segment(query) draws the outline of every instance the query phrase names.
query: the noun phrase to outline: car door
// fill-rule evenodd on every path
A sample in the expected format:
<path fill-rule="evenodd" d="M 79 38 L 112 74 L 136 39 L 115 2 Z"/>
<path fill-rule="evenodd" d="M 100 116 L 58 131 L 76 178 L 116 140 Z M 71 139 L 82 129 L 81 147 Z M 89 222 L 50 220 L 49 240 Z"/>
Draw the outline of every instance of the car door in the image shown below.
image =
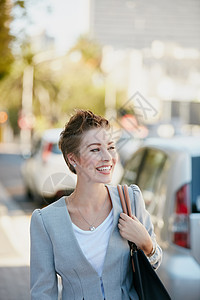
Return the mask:
<path fill-rule="evenodd" d="M 191 251 L 193 256 L 198 262 L 200 265 L 200 212 L 200 156 L 196 156 L 191 158 L 192 164 L 192 175 L 191 192 L 192 208 L 191 206 L 190 222 L 191 242 Z"/>
<path fill-rule="evenodd" d="M 133 184 L 137 184 L 137 179 L 140 173 L 140 169 L 142 165 L 143 160 L 146 150 L 145 148 L 142 148 L 138 150 L 126 164 L 124 168 L 124 173 L 122 177 L 121 184 L 126 184 L 128 185 Z"/>
<path fill-rule="evenodd" d="M 167 155 L 162 151 L 158 149 L 154 148 L 150 148 L 146 147 L 136 152 L 126 165 L 124 175 L 122 180 L 122 184 L 128 184 L 134 183 L 138 185 L 142 192 L 146 208 L 151 215 L 152 221 L 154 225 L 156 234 L 160 237 L 160 231 L 159 229 L 163 227 L 163 218 L 166 196 L 166 185 L 163 179 L 164 175 L 164 167 L 167 159 Z"/>

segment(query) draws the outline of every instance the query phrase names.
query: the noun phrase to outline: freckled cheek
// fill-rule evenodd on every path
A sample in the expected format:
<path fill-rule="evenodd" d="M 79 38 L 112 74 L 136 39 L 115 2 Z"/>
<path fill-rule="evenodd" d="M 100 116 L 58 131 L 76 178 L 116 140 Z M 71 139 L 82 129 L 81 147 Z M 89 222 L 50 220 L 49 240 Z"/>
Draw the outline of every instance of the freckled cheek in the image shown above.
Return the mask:
<path fill-rule="evenodd" d="M 89 154 L 85 155 L 85 156 L 81 158 L 81 166 L 85 168 L 89 168 L 93 169 L 96 164 L 98 160 L 96 156 L 95 157 L 91 154 Z"/>
<path fill-rule="evenodd" d="M 115 152 L 112 156 L 112 160 L 115 165 L 118 161 L 119 159 L 119 156 L 117 152 Z"/>

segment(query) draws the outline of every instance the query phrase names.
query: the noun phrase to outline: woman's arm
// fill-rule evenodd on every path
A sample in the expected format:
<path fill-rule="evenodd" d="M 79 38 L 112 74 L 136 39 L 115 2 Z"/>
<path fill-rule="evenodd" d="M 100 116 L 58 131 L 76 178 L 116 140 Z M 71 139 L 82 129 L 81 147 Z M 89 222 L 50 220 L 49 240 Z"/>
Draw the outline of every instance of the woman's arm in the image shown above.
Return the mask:
<path fill-rule="evenodd" d="M 158 268 L 161 262 L 162 258 L 162 251 L 157 243 L 153 225 L 151 221 L 150 215 L 145 208 L 145 206 L 141 191 L 140 191 L 139 187 L 135 185 L 130 185 L 129 192 L 132 200 L 133 199 L 135 200 L 133 201 L 135 208 L 135 215 L 131 218 L 122 212 L 120 215 L 119 224 L 119 228 L 121 236 L 126 239 L 135 243 L 138 247 L 144 251 L 153 267 L 156 269 Z"/>
<path fill-rule="evenodd" d="M 30 278 L 31 296 L 31 300 L 36 300 L 40 299 L 45 300 L 55 300 L 58 298 L 57 277 L 55 270 L 53 252 L 52 244 L 43 222 L 41 211 L 38 209 L 33 212 L 31 220 L 30 232 L 31 238 L 31 244 L 30 267 Z"/>

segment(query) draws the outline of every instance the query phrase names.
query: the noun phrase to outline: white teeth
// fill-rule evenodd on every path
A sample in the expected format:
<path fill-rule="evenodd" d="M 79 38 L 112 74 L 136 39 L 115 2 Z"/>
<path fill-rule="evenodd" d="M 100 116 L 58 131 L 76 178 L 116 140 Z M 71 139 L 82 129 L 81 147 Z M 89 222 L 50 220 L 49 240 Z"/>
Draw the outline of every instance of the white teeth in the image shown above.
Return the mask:
<path fill-rule="evenodd" d="M 107 167 L 97 168 L 97 170 L 102 171 L 107 171 L 111 169 L 111 166 Z"/>

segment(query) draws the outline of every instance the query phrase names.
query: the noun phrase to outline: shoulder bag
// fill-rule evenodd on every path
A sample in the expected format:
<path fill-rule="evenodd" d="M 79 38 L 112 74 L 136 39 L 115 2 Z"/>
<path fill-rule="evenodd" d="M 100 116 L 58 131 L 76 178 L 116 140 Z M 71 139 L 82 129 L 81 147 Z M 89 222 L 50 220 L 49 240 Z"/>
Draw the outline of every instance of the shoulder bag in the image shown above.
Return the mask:
<path fill-rule="evenodd" d="M 131 259 L 132 263 L 133 271 L 133 283 L 140 300 L 169 300 L 171 299 L 168 293 L 160 279 L 151 265 L 148 259 L 142 250 L 138 248 L 135 243 L 129 241 Z M 132 217 L 132 214 L 129 194 L 127 185 L 122 186 L 118 185 L 117 187 L 121 202 L 122 208 L 123 208 L 123 212 Z"/>

